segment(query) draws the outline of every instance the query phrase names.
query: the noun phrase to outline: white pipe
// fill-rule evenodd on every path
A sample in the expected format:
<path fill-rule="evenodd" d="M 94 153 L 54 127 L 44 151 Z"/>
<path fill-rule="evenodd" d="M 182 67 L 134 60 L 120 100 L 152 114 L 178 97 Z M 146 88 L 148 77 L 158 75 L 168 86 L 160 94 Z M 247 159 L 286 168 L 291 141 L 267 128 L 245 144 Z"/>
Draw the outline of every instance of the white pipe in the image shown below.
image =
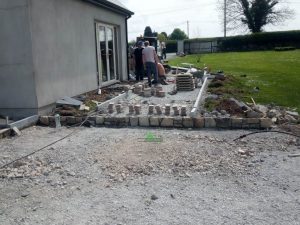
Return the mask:
<path fill-rule="evenodd" d="M 198 108 L 202 97 L 205 89 L 206 89 L 207 83 L 208 85 L 208 77 L 205 77 L 205 79 L 201 88 L 198 95 L 195 103 L 191 111 L 190 116 L 191 117 L 196 117 Z"/>

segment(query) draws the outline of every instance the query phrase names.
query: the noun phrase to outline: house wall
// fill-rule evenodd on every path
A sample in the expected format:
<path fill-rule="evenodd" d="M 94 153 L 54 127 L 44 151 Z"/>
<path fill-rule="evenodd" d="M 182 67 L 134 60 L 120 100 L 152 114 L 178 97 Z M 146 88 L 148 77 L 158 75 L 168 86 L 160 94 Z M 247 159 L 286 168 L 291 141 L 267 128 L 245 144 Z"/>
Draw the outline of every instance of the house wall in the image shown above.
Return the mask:
<path fill-rule="evenodd" d="M 30 28 L 28 9 L 28 0 L 1 0 L 0 3 L 0 115 L 5 116 L 15 117 L 17 118 L 34 114 L 37 112 L 37 102 L 35 90 L 34 76 L 32 64 L 32 52 Z"/>
<path fill-rule="evenodd" d="M 125 17 L 110 11 L 79 0 L 30 0 L 30 12 L 33 49 L 33 59 L 35 75 L 36 88 L 38 103 L 38 107 L 43 107 L 52 103 L 64 96 L 74 96 L 97 88 L 97 70 L 96 49 L 95 26 L 95 21 L 101 22 L 114 25 L 118 27 L 118 48 L 119 46 L 118 58 L 120 74 L 125 80 L 127 76 L 126 53 L 126 42 Z"/>

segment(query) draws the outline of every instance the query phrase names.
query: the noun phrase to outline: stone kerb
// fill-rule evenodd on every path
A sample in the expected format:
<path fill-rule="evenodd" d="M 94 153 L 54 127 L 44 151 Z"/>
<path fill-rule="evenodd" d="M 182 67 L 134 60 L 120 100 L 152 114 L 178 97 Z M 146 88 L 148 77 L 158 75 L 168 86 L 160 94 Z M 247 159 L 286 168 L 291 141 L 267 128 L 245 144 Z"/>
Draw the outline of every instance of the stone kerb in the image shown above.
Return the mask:
<path fill-rule="evenodd" d="M 130 126 L 135 127 L 139 126 L 144 127 L 156 127 L 179 128 L 193 128 L 197 129 L 206 128 L 237 129 L 267 129 L 271 128 L 273 124 L 270 118 L 225 118 L 203 117 L 198 117 L 194 118 L 187 116 L 176 116 L 154 115 L 140 115 L 120 116 L 99 115 L 93 116 L 86 119 L 86 117 L 62 116 L 60 118 L 61 124 L 67 126 L 74 125 L 78 125 L 87 120 L 90 125 L 99 126 L 112 126 L 125 127 Z M 39 124 L 44 126 L 48 126 L 55 127 L 55 120 L 54 116 L 40 116 L 39 120 Z"/>

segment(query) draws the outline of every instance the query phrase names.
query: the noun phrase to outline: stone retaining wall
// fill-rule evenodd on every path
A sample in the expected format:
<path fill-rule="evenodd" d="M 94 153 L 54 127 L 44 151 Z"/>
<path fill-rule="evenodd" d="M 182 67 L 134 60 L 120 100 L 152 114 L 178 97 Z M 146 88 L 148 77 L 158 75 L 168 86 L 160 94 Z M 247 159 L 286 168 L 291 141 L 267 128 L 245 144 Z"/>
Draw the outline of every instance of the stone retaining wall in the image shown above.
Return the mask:
<path fill-rule="evenodd" d="M 193 118 L 186 116 L 187 117 L 176 116 L 178 117 L 164 116 L 132 116 L 116 117 L 101 115 L 89 117 L 88 121 L 92 126 L 133 127 L 155 127 L 178 128 L 212 128 L 235 129 L 267 129 L 272 127 L 272 123 L 271 119 L 267 118 L 262 118 L 258 119 L 254 118 L 221 118 L 205 117 Z M 63 116 L 61 118 L 61 125 L 73 125 L 82 123 L 86 119 L 85 117 Z M 55 126 L 55 120 L 54 116 L 41 116 L 39 120 L 39 125 L 50 126 Z"/>

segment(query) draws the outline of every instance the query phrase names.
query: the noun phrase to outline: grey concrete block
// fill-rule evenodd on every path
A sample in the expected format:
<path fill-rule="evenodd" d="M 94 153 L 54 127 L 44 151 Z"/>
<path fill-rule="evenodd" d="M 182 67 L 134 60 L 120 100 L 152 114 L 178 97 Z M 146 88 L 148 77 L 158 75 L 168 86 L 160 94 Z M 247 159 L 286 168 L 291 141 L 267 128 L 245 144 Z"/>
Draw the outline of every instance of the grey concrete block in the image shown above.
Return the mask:
<path fill-rule="evenodd" d="M 48 116 L 40 116 L 39 121 L 40 124 L 42 125 L 49 126 L 49 120 Z"/>
<path fill-rule="evenodd" d="M 216 128 L 216 122 L 214 118 L 210 117 L 205 117 L 205 128 Z"/>
<path fill-rule="evenodd" d="M 159 127 L 160 125 L 160 118 L 158 117 L 151 117 L 149 118 L 150 126 L 156 127 Z"/>
<path fill-rule="evenodd" d="M 182 117 L 174 117 L 173 119 L 173 123 L 174 127 L 178 128 L 182 128 L 183 126 L 183 121 Z"/>
<path fill-rule="evenodd" d="M 230 128 L 231 126 L 231 122 L 230 118 L 215 118 L 216 123 L 216 127 L 221 128 Z"/>
<path fill-rule="evenodd" d="M 243 124 L 243 119 L 241 118 L 231 118 L 231 126 L 232 128 L 241 129 Z"/>
<path fill-rule="evenodd" d="M 16 127 L 20 130 L 30 126 L 34 125 L 38 122 L 39 118 L 39 116 L 37 115 L 33 115 L 35 116 L 31 116 L 26 118 L 9 124 L 10 129 L 11 128 Z"/>
<path fill-rule="evenodd" d="M 137 117 L 130 117 L 130 126 L 131 126 L 135 127 L 139 125 L 139 124 L 138 121 L 139 123 L 139 118 Z"/>
<path fill-rule="evenodd" d="M 161 126 L 164 127 L 173 127 L 173 117 L 164 117 L 163 119 L 162 117 Z"/>
<path fill-rule="evenodd" d="M 188 128 L 193 128 L 194 124 L 193 122 L 193 118 L 189 117 L 183 117 L 183 127 Z"/>
<path fill-rule="evenodd" d="M 150 126 L 149 118 L 146 116 L 140 116 L 139 119 L 139 126 L 148 127 Z"/>
<path fill-rule="evenodd" d="M 198 118 L 194 118 L 194 127 L 197 128 L 204 128 L 205 126 L 205 121 L 203 117 L 196 117 Z"/>
<path fill-rule="evenodd" d="M 273 124 L 271 119 L 269 118 L 261 118 L 260 121 L 260 128 L 265 129 L 271 128 Z"/>
<path fill-rule="evenodd" d="M 103 116 L 96 116 L 96 125 L 103 125 L 104 123 L 104 121 L 105 117 Z"/>

